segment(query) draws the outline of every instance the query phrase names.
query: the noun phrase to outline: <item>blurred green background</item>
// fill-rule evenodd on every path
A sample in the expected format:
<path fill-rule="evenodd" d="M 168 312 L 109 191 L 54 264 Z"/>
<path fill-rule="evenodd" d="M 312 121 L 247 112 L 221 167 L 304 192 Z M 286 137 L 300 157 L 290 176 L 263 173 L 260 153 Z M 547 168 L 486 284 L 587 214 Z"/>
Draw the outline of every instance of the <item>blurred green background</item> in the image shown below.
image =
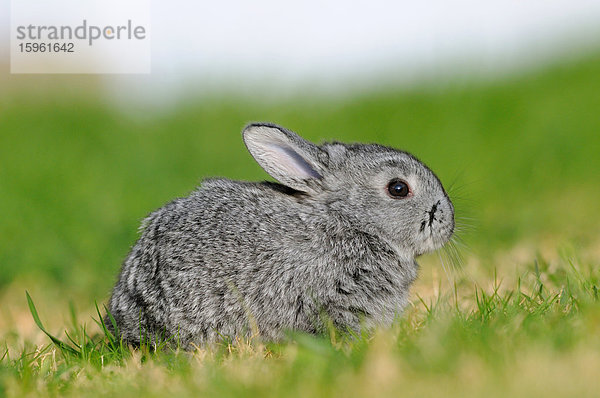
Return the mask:
<path fill-rule="evenodd" d="M 187 195 L 206 175 L 255 180 L 269 178 L 247 154 L 239 132 L 248 121 L 269 121 L 279 123 L 316 142 L 326 140 L 377 142 L 410 151 L 436 171 L 457 203 L 457 218 L 472 227 L 463 237 L 469 245 L 464 254 L 484 258 L 492 253 L 521 244 L 535 245 L 542 241 L 559 245 L 566 242 L 577 247 L 597 247 L 600 243 L 600 55 L 593 55 L 522 74 L 474 83 L 435 81 L 408 89 L 394 89 L 342 97 L 298 97 L 260 102 L 252 98 L 228 96 L 187 99 L 167 112 L 150 109 L 125 112 L 101 95 L 101 90 L 93 84 L 78 87 L 63 86 L 67 79 L 46 80 L 38 87 L 31 87 L 44 78 L 29 78 L 27 88 L 11 83 L 0 95 L 0 291 L 15 281 L 34 281 L 64 289 L 65 294 L 104 301 L 116 279 L 120 264 L 136 239 L 139 222 L 148 213 L 177 196 Z"/>

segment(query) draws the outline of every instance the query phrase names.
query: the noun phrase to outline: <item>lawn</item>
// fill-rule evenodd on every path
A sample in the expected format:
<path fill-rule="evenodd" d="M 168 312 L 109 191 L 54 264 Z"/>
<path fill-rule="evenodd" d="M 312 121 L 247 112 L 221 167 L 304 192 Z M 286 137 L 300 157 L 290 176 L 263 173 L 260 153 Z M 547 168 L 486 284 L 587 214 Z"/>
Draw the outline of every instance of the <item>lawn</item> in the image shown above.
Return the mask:
<path fill-rule="evenodd" d="M 120 111 L 97 88 L 97 82 L 35 77 L 11 83 L 0 95 L 0 396 L 94 396 L 143 394 L 149 396 L 382 396 L 595 396 L 600 389 L 600 185 L 600 55 L 590 55 L 519 75 L 486 81 L 434 81 L 410 88 L 325 98 L 307 95 L 276 101 L 226 95 L 184 100 L 168 109 Z M 412 290 L 412 303 L 392 329 L 350 338 L 333 330 L 326 336 L 290 335 L 287 342 L 231 341 L 190 353 L 170 349 L 132 350 L 105 336 L 97 323 L 96 301 L 101 311 L 127 252 L 136 239 L 139 220 L 157 207 L 192 190 L 206 175 L 252 180 L 269 178 L 246 152 L 239 131 L 249 120 L 279 122 L 314 141 L 328 140 L 378 142 L 411 151 L 438 173 L 456 204 L 462 262 L 443 252 L 422 257 L 420 278 Z M 57 347 L 35 324 L 24 291 L 28 291 L 47 330 L 73 348 Z"/>

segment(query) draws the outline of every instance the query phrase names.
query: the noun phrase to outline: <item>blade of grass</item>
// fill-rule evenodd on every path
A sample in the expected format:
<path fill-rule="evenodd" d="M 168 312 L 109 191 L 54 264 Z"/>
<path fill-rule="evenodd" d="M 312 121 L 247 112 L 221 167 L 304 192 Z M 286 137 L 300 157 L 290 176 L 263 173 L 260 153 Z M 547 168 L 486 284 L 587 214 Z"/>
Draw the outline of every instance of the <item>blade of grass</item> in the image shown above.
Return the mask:
<path fill-rule="evenodd" d="M 71 343 L 76 347 L 81 350 L 81 346 L 69 335 L 68 331 L 65 330 L 65 334 Z"/>
<path fill-rule="evenodd" d="M 106 337 L 107 337 L 110 347 L 114 350 L 116 349 L 116 338 L 108 329 L 100 312 L 97 302 L 95 302 L 95 307 L 99 318 L 99 322 L 95 320 L 96 322 L 101 328 Z"/>
<path fill-rule="evenodd" d="M 28 303 L 29 308 L 35 323 L 41 331 L 45 333 L 50 339 L 63 353 L 67 352 L 74 355 L 79 356 L 80 352 L 69 345 L 63 342 L 48 332 L 43 325 L 40 319 L 36 308 L 28 292 L 26 290 L 26 295 Z"/>
<path fill-rule="evenodd" d="M 111 322 L 114 331 L 115 337 L 119 336 L 119 333 L 117 324 L 115 319 L 112 314 L 104 304 L 104 308 L 106 312 L 108 317 Z"/>

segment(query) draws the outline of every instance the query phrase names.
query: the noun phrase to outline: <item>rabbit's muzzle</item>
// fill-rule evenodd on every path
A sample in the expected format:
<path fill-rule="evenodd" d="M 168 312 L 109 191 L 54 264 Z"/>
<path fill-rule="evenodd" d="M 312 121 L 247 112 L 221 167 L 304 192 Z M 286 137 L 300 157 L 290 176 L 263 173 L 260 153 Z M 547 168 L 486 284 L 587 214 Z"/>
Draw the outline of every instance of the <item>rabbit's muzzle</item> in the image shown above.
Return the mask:
<path fill-rule="evenodd" d="M 449 200 L 444 198 L 433 203 L 429 209 L 423 212 L 422 218 L 419 227 L 419 235 L 423 240 L 423 249 L 419 251 L 422 253 L 435 250 L 443 246 L 450 238 L 454 230 L 454 210 L 452 204 Z"/>

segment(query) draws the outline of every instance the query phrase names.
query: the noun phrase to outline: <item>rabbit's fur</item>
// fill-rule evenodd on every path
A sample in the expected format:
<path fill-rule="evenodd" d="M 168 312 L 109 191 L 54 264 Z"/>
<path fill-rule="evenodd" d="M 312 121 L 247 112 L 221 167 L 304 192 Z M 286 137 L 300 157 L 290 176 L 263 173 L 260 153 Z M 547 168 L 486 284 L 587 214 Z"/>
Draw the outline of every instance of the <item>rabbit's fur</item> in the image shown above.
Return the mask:
<path fill-rule="evenodd" d="M 417 276 L 415 257 L 441 247 L 452 235 L 454 227 L 454 209 L 440 181 L 430 169 L 410 154 L 379 145 L 330 143 L 317 146 L 276 124 L 249 124 L 242 133 L 250 153 L 267 172 L 281 183 L 232 181 L 225 179 L 209 179 L 187 197 L 175 200 L 149 215 L 142 223 L 142 234 L 125 261 L 110 301 L 109 309 L 124 340 L 135 345 L 142 339 L 149 342 L 171 338 L 186 347 L 217 340 L 224 336 L 247 337 L 256 333 L 268 340 L 281 338 L 285 329 L 317 333 L 323 331 L 328 322 L 339 328 L 357 331 L 379 325 L 390 325 L 396 315 L 406 306 L 410 286 Z M 395 199 L 388 193 L 388 183 L 399 178 L 410 186 L 410 196 Z"/>

